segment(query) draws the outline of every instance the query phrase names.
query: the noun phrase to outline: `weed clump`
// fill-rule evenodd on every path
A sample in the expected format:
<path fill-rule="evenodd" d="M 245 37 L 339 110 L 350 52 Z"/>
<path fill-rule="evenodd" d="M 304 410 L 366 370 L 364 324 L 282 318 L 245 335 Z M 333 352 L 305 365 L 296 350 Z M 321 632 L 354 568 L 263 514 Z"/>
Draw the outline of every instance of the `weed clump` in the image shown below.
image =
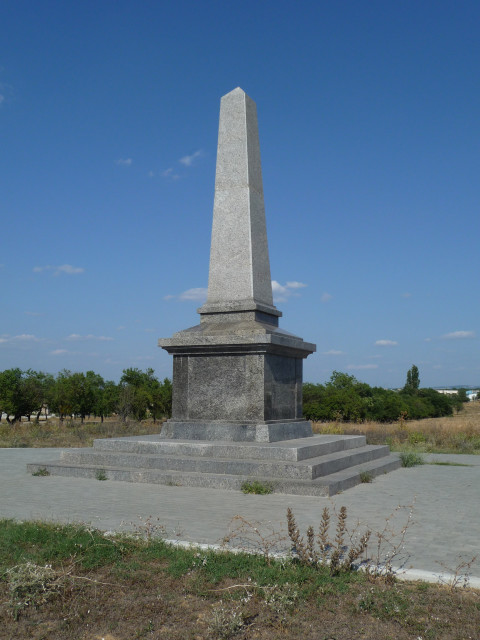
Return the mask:
<path fill-rule="evenodd" d="M 273 485 L 270 483 L 262 483 L 258 481 L 254 480 L 255 481 L 247 481 L 242 484 L 241 489 L 244 494 L 248 494 L 265 495 L 273 493 L 274 489 Z"/>
<path fill-rule="evenodd" d="M 210 619 L 209 630 L 212 635 L 220 640 L 227 640 L 239 631 L 241 630 L 245 623 L 244 617 L 241 611 L 237 608 L 233 608 L 230 606 L 226 606 L 221 602 L 217 606 L 212 609 Z"/>
<path fill-rule="evenodd" d="M 423 456 L 417 453 L 413 452 L 402 452 L 400 455 L 400 459 L 403 467 L 411 467 L 425 464 Z"/>
<path fill-rule="evenodd" d="M 26 562 L 7 569 L 5 575 L 9 590 L 10 598 L 10 604 L 13 610 L 13 615 L 16 620 L 19 617 L 21 610 L 32 605 L 38 606 L 46 602 L 55 595 L 59 593 L 61 586 L 61 575 L 49 565 L 41 566 L 31 562 Z"/>
<path fill-rule="evenodd" d="M 342 506 L 337 516 L 336 534 L 333 541 L 329 538 L 330 514 L 327 507 L 323 508 L 322 516 L 318 532 L 316 536 L 312 526 L 307 527 L 306 540 L 301 536 L 292 510 L 288 507 L 287 512 L 288 535 L 293 544 L 293 551 L 300 563 L 307 565 L 328 565 L 332 576 L 338 575 L 342 572 L 348 572 L 356 569 L 355 562 L 365 554 L 371 534 L 371 530 L 367 530 L 355 541 L 350 535 L 350 547 L 346 542 L 347 529 L 346 525 L 347 515 L 346 507 Z"/>
<path fill-rule="evenodd" d="M 50 476 L 50 472 L 44 467 L 42 468 L 40 468 L 36 471 L 32 473 L 32 476 L 39 477 L 43 477 Z"/>
<path fill-rule="evenodd" d="M 370 483 L 373 481 L 373 477 L 371 472 L 367 471 L 361 471 L 359 475 L 361 484 L 362 483 Z"/>

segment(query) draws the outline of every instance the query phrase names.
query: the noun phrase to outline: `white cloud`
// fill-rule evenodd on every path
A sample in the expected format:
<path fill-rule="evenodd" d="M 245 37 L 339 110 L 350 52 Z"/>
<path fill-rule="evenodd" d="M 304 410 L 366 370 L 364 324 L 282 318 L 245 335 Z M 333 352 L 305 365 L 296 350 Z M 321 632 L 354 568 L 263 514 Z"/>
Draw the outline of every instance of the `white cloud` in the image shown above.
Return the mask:
<path fill-rule="evenodd" d="M 120 158 L 116 160 L 116 164 L 122 166 L 131 166 L 133 162 L 132 158 Z"/>
<path fill-rule="evenodd" d="M 118 331 L 125 330 L 126 328 L 126 326 L 120 325 L 122 326 L 118 326 L 117 329 Z"/>
<path fill-rule="evenodd" d="M 68 350 L 64 349 L 57 349 L 50 352 L 51 355 L 61 355 L 65 354 L 70 353 Z"/>
<path fill-rule="evenodd" d="M 323 353 L 325 355 L 343 355 L 344 353 L 344 352 L 340 350 L 336 350 L 332 349 Z"/>
<path fill-rule="evenodd" d="M 443 339 L 469 339 L 477 337 L 474 331 L 453 331 L 455 332 L 448 333 L 442 336 Z"/>
<path fill-rule="evenodd" d="M 73 341 L 88 340 L 107 341 L 112 341 L 113 339 L 112 337 L 102 336 L 96 336 L 92 334 L 85 335 L 83 336 L 79 334 L 70 334 L 66 339 L 66 340 Z"/>
<path fill-rule="evenodd" d="M 411 297 L 412 294 L 409 292 L 404 292 L 403 294 L 402 292 L 402 297 L 407 298 Z"/>
<path fill-rule="evenodd" d="M 299 296 L 300 294 L 296 292 L 298 289 L 306 287 L 307 285 L 303 283 L 295 281 L 287 281 L 285 285 L 281 285 L 280 283 L 275 280 L 271 280 L 274 302 L 287 302 L 289 297 L 294 296 Z"/>
<path fill-rule="evenodd" d="M 192 288 L 185 291 L 178 296 L 179 300 L 187 300 L 202 301 L 206 300 L 207 294 L 207 288 L 200 287 L 198 288 Z"/>
<path fill-rule="evenodd" d="M 322 303 L 325 303 L 332 299 L 333 296 L 327 292 L 324 292 L 321 297 L 320 299 Z"/>
<path fill-rule="evenodd" d="M 296 291 L 301 288 L 305 287 L 308 285 L 298 282 L 287 282 L 284 286 L 272 279 L 272 291 L 275 302 L 286 302 L 289 297 L 299 295 Z M 169 294 L 163 297 L 164 300 L 181 300 L 179 301 L 192 300 L 202 302 L 206 301 L 208 288 L 202 287 L 198 287 L 189 289 L 177 295 Z"/>
<path fill-rule="evenodd" d="M 173 168 L 170 167 L 161 173 L 161 176 L 164 178 L 173 180 L 177 180 L 181 177 L 180 176 L 174 172 Z"/>
<path fill-rule="evenodd" d="M 179 162 L 184 165 L 188 167 L 192 165 L 195 160 L 203 155 L 203 151 L 201 149 L 196 151 L 193 154 L 185 156 L 179 159 Z"/>
<path fill-rule="evenodd" d="M 349 364 L 351 365 L 347 365 L 347 369 L 352 370 L 363 370 L 374 369 L 378 368 L 378 364 L 367 364 L 359 365 Z"/>
<path fill-rule="evenodd" d="M 32 334 L 22 334 L 14 336 L 10 336 L 7 334 L 3 334 L 0 338 L 0 343 L 22 342 L 25 343 L 37 342 L 41 342 L 43 339 L 36 336 Z"/>
<path fill-rule="evenodd" d="M 86 269 L 79 267 L 75 267 L 71 265 L 67 264 L 65 264 L 58 267 L 57 268 L 54 274 L 55 275 L 59 275 L 60 273 L 64 273 L 70 275 L 83 273 Z"/>
<path fill-rule="evenodd" d="M 33 272 L 38 273 L 45 271 L 53 271 L 53 275 L 57 276 L 63 273 L 69 275 L 76 275 L 84 272 L 86 270 L 81 267 L 75 267 L 71 265 L 67 264 L 56 266 L 51 265 L 41 266 L 36 266 L 33 268 Z"/>
<path fill-rule="evenodd" d="M 377 340 L 375 343 L 376 346 L 397 346 L 399 342 L 387 339 L 379 339 L 381 340 Z"/>

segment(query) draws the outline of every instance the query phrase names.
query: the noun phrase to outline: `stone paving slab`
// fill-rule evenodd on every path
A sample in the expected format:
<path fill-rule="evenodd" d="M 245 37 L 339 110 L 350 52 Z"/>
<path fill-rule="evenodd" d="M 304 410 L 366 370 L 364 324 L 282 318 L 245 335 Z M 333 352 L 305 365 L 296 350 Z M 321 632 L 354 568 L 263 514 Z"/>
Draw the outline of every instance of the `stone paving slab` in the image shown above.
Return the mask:
<path fill-rule="evenodd" d="M 132 524 L 153 515 L 167 528 L 169 536 L 195 543 L 216 544 L 227 534 L 232 517 L 239 515 L 252 522 L 256 521 L 277 531 L 286 530 L 286 510 L 290 505 L 303 532 L 309 524 L 318 525 L 324 506 L 339 510 L 342 505 L 347 506 L 348 522 L 351 526 L 359 520 L 373 530 L 383 530 L 387 517 L 400 505 L 413 505 L 412 524 L 408 529 L 405 541 L 405 551 L 409 556 L 406 568 L 439 574 L 445 573 L 445 567 L 453 571 L 460 562 L 460 556 L 466 561 L 478 554 L 470 574 L 480 580 L 480 456 L 469 456 L 432 454 L 425 457 L 430 460 L 458 462 L 471 465 L 467 467 L 433 465 L 428 464 L 377 477 L 371 484 L 360 484 L 344 493 L 329 498 L 273 494 L 262 496 L 220 490 L 104 481 L 63 477 L 34 477 L 26 472 L 26 463 L 56 460 L 60 455 L 61 449 L 0 449 L 0 517 L 21 520 L 34 519 L 88 523 L 102 530 L 134 529 Z M 408 509 L 397 511 L 397 521 L 394 527 L 398 532 L 406 521 Z"/>

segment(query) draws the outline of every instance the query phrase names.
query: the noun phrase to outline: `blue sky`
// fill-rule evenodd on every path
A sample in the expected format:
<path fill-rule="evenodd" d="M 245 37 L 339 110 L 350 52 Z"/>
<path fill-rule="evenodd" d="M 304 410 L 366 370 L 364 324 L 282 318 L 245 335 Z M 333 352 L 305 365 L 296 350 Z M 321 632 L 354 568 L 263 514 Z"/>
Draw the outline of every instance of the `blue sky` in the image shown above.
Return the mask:
<path fill-rule="evenodd" d="M 282 327 L 317 344 L 317 352 L 305 361 L 305 381 L 324 382 L 334 370 L 346 371 L 373 385 L 401 386 L 412 363 L 419 367 L 422 386 L 480 385 L 479 337 L 480 83 L 479 2 L 411 1 L 286 2 L 282 1 L 38 1 L 4 0 L 0 6 L 0 295 L 0 370 L 16 366 L 53 372 L 93 370 L 117 381 L 125 367 L 153 367 L 160 378 L 171 374 L 171 357 L 156 346 L 156 340 L 197 323 L 202 290 L 207 285 L 220 97 L 239 85 L 257 102 L 271 268 Z"/>

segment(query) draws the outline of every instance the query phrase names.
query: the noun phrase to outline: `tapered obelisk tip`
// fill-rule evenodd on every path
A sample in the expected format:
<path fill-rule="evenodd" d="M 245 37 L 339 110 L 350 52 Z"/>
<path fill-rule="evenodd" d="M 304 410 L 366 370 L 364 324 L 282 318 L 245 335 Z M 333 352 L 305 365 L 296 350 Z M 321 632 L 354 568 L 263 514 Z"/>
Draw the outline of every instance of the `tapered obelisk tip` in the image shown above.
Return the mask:
<path fill-rule="evenodd" d="M 238 86 L 221 99 L 217 155 L 214 207 L 207 302 L 198 312 L 202 314 L 250 310 L 258 309 L 276 316 L 281 315 L 273 305 L 272 291 L 266 228 L 257 115 L 255 102 Z"/>

